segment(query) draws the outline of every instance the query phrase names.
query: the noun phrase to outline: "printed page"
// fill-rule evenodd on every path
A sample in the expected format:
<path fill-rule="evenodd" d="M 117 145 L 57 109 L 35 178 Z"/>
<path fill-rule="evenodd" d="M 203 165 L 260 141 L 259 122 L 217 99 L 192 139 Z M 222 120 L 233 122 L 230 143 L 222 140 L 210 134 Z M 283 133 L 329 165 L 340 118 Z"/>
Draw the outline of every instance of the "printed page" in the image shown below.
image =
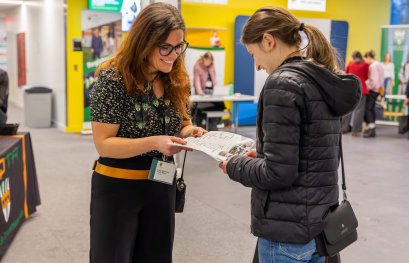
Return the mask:
<path fill-rule="evenodd" d="M 243 154 L 251 149 L 254 145 L 254 140 L 240 135 L 228 132 L 220 131 L 212 131 L 205 134 L 201 137 L 190 137 L 186 138 L 187 144 L 180 147 L 188 148 L 201 151 L 207 154 L 213 158 L 218 161 L 224 161 L 229 157 L 233 155 Z"/>

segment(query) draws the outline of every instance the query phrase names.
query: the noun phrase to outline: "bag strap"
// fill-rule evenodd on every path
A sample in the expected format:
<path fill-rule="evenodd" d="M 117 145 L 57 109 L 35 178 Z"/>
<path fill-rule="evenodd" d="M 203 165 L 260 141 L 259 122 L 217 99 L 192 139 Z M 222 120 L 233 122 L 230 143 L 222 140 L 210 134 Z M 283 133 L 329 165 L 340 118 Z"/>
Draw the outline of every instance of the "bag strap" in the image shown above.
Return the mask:
<path fill-rule="evenodd" d="M 342 142 L 342 131 L 340 134 L 340 144 L 339 142 L 340 149 L 340 153 L 341 167 L 342 179 L 342 183 L 343 197 L 344 201 L 347 200 L 346 189 L 347 189 L 346 184 L 345 176 L 344 165 L 343 155 Z M 341 118 L 341 126 L 342 124 L 342 116 Z"/>
<path fill-rule="evenodd" d="M 183 180 L 184 169 L 185 163 L 187 152 L 186 150 L 185 150 L 183 162 L 182 169 L 181 177 L 179 177 Z"/>

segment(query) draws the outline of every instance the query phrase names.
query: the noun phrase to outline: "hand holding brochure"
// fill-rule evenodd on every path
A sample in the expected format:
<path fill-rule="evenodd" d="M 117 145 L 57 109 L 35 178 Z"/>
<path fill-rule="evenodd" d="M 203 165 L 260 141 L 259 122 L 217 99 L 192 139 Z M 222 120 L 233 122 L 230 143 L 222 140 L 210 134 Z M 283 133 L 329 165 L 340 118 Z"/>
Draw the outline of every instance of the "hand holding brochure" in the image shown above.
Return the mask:
<path fill-rule="evenodd" d="M 234 155 L 241 155 L 250 150 L 254 145 L 254 140 L 240 135 L 228 132 L 220 131 L 212 131 L 205 134 L 201 137 L 190 137 L 186 138 L 187 144 L 185 145 L 180 145 L 181 147 L 188 148 L 201 151 L 207 154 L 216 160 L 221 162 Z"/>

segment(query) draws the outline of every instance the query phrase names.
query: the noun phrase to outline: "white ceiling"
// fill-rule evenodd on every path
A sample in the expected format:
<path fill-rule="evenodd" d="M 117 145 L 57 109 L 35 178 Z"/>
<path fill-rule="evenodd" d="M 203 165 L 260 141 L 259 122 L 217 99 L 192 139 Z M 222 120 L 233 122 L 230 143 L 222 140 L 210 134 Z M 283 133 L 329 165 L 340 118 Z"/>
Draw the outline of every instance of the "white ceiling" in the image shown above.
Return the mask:
<path fill-rule="evenodd" d="M 6 1 L 11 2 L 15 1 L 17 3 L 2 3 L 2 0 L 0 0 L 0 13 L 2 13 L 11 9 L 18 7 L 21 3 L 23 1 L 19 0 L 8 0 Z M 45 0 L 23 0 L 29 3 L 30 2 L 41 2 Z M 66 4 L 66 0 L 64 0 L 63 3 Z"/>

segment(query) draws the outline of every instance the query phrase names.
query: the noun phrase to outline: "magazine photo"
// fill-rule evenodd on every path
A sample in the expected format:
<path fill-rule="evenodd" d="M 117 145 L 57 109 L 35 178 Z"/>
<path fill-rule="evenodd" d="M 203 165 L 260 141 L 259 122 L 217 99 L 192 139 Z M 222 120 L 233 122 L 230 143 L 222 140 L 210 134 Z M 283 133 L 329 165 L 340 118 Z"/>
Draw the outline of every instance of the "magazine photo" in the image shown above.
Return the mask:
<path fill-rule="evenodd" d="M 253 139 L 237 134 L 221 131 L 211 131 L 200 137 L 191 137 L 185 138 L 188 144 L 184 145 L 178 145 L 181 147 L 201 151 L 205 153 L 214 159 L 221 162 L 225 160 L 234 155 L 241 155 L 252 149 L 255 143 Z"/>

